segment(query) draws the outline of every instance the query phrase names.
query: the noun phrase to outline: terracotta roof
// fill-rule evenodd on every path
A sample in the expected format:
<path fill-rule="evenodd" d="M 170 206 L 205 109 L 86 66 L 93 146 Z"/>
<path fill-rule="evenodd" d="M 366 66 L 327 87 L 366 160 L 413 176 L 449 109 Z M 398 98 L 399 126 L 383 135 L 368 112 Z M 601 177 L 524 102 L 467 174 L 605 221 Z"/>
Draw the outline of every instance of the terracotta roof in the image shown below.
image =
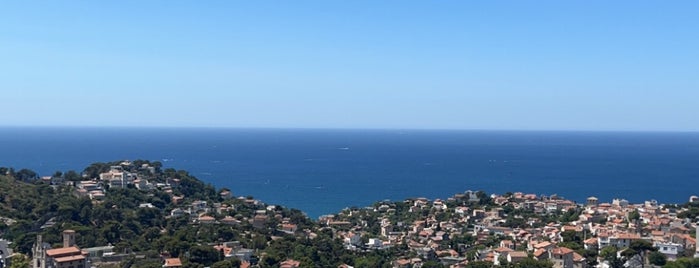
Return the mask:
<path fill-rule="evenodd" d="M 499 248 L 494 249 L 494 251 L 499 253 L 506 252 L 511 252 L 514 250 L 507 248 L 503 247 L 499 247 Z"/>
<path fill-rule="evenodd" d="M 163 267 L 178 267 L 182 266 L 181 260 L 178 258 L 167 258 L 166 260 L 165 258 L 165 263 Z"/>
<path fill-rule="evenodd" d="M 597 238 L 596 238 L 592 237 L 594 238 L 590 238 L 586 240 L 584 240 L 584 244 L 595 244 L 595 246 L 598 242 Z"/>
<path fill-rule="evenodd" d="M 395 264 L 402 265 L 406 265 L 410 263 L 410 260 L 406 259 L 399 259 L 395 261 L 397 263 Z"/>
<path fill-rule="evenodd" d="M 550 242 L 546 241 L 539 243 L 534 245 L 534 248 L 542 248 L 547 247 L 553 245 Z"/>
<path fill-rule="evenodd" d="M 208 216 L 203 216 L 198 219 L 201 221 L 214 221 L 215 219 L 214 217 Z"/>
<path fill-rule="evenodd" d="M 300 266 L 300 262 L 292 259 L 287 259 L 287 260 L 280 263 L 280 268 L 293 268 L 298 267 Z"/>
<path fill-rule="evenodd" d="M 69 256 L 65 257 L 55 258 L 55 262 L 59 263 L 71 261 L 84 260 L 85 258 L 85 256 L 81 255 L 72 255 L 74 256 Z"/>
<path fill-rule="evenodd" d="M 513 258 L 527 258 L 528 256 L 527 252 L 523 251 L 514 251 L 509 253 L 509 256 Z"/>
<path fill-rule="evenodd" d="M 621 233 L 614 236 L 618 239 L 639 239 L 641 238 L 640 235 L 637 234 Z"/>
<path fill-rule="evenodd" d="M 545 249 L 538 249 L 534 252 L 534 256 L 537 257 L 539 257 L 548 251 L 544 250 Z"/>
<path fill-rule="evenodd" d="M 46 255 L 50 257 L 59 256 L 73 255 L 77 255 L 81 254 L 81 251 L 76 247 L 70 247 L 66 248 L 62 248 L 52 249 L 46 251 Z"/>
<path fill-rule="evenodd" d="M 559 255 L 564 255 L 573 253 L 575 252 L 571 249 L 564 247 L 558 247 L 552 250 L 552 254 Z"/>

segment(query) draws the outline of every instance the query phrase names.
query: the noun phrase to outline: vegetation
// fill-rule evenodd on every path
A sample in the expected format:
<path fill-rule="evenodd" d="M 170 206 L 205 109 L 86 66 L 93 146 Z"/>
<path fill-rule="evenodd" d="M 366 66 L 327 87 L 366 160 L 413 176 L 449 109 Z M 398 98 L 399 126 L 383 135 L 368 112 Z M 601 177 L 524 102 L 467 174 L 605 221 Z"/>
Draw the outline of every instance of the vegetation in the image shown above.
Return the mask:
<path fill-rule="evenodd" d="M 36 172 L 26 169 L 0 168 L 0 235 L 12 242 L 13 249 L 20 254 L 13 257 L 13 267 L 26 267 L 29 261 L 28 257 L 38 234 L 42 235 L 44 241 L 56 246 L 61 244 L 61 232 L 66 229 L 76 230 L 77 244 L 83 248 L 112 245 L 116 253 L 132 256 L 116 267 L 162 267 L 161 256 L 179 257 L 186 267 L 240 267 L 241 259 L 225 258 L 223 252 L 213 247 L 225 242 L 238 241 L 242 247 L 255 251 L 251 261 L 258 263 L 259 267 L 278 267 L 280 262 L 290 259 L 298 260 L 302 267 L 336 267 L 342 263 L 357 267 L 392 267 L 396 258 L 414 258 L 418 256 L 403 244 L 376 250 L 349 250 L 337 234 L 351 229 L 344 226 L 325 226 L 308 218 L 302 211 L 278 206 L 269 206 L 250 197 L 228 198 L 220 194 L 229 189 L 218 189 L 197 179 L 185 171 L 162 167 L 162 163 L 139 160 L 126 164 L 119 162 L 95 163 L 80 171 L 54 172 L 51 182 L 39 179 Z M 416 222 L 431 220 L 441 222 L 458 216 L 454 210 L 444 210 L 436 206 L 418 206 L 419 198 L 401 202 L 376 202 L 371 209 L 348 208 L 335 215 L 335 220 L 348 222 L 360 227 L 362 244 L 382 232 L 382 219 L 396 224 L 394 231 L 406 231 Z M 484 192 L 477 192 L 478 201 L 454 198 L 444 201 L 444 208 L 467 207 L 470 211 L 479 210 L 501 213 L 500 227 L 520 228 L 541 227 L 553 222 L 566 223 L 578 220 L 583 210 L 579 207 L 542 214 L 509 204 L 499 205 Z M 455 221 L 449 228 L 459 230 L 438 243 L 441 248 L 452 249 L 469 260 L 467 267 L 494 267 L 491 262 L 478 261 L 476 255 L 479 250 L 499 247 L 500 242 L 512 238 L 493 234 L 486 237 L 474 237 L 470 231 L 474 228 L 473 222 Z M 634 241 L 628 249 L 605 247 L 598 255 L 612 267 L 622 267 L 626 261 L 637 255 L 654 265 L 666 267 L 699 267 L 697 260 L 686 257 L 670 262 L 647 241 Z M 108 188 L 103 199 L 95 200 L 77 190 L 80 181 L 97 178 L 113 166 L 120 166 L 140 179 L 146 179 L 157 187 L 141 189 L 134 186 Z M 585 233 L 568 230 L 559 234 L 563 241 L 557 245 L 572 249 L 585 258 L 591 267 L 597 264 L 598 251 L 584 249 Z M 516 263 L 507 263 L 505 259 L 500 267 L 553 267 L 551 262 L 527 258 Z M 199 216 L 212 216 L 217 222 L 225 218 L 235 220 L 236 224 L 206 224 L 195 221 Z M 687 203 L 681 217 L 694 217 L 699 214 L 699 204 Z M 425 260 L 422 267 L 445 267 L 435 258 Z M 298 231 L 286 232 L 280 230 L 282 222 L 296 225 Z M 252 224 L 256 215 L 265 215 L 267 219 L 262 227 Z M 639 211 L 633 211 L 627 216 L 630 221 L 639 220 Z M 206 202 L 206 210 L 191 207 L 194 202 Z M 184 216 L 171 216 L 171 211 L 182 209 L 186 211 Z M 526 244 L 513 245 L 519 250 L 525 250 Z M 444 227 L 437 224 L 433 231 L 438 232 Z M 142 256 L 136 259 L 132 253 Z"/>

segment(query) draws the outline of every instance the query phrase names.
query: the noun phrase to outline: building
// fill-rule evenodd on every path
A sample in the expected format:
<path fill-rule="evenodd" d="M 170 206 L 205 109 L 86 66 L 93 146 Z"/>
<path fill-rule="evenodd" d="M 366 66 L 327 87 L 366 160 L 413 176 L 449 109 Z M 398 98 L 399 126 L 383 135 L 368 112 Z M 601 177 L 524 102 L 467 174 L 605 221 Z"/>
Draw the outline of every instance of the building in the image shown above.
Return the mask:
<path fill-rule="evenodd" d="M 507 259 L 508 263 L 516 263 L 528 258 L 528 253 L 524 251 L 512 251 L 507 254 Z"/>
<path fill-rule="evenodd" d="M 550 251 L 550 259 L 553 264 L 553 268 L 574 268 L 574 251 L 568 248 L 562 247 L 557 247 Z"/>
<path fill-rule="evenodd" d="M 10 243 L 6 240 L 0 239 L 0 268 L 10 267 L 11 263 L 12 250 L 9 246 Z"/>
<path fill-rule="evenodd" d="M 598 198 L 594 197 L 588 197 L 587 200 L 587 206 L 592 207 L 596 207 L 598 204 Z"/>
<path fill-rule="evenodd" d="M 665 242 L 656 242 L 653 246 L 658 248 L 658 252 L 662 253 L 667 256 L 668 260 L 672 260 L 673 261 L 677 259 L 678 255 L 684 251 L 684 249 L 683 245 L 677 243 Z"/>
<path fill-rule="evenodd" d="M 163 268 L 164 267 L 175 268 L 182 267 L 182 263 L 180 259 L 178 258 L 168 258 L 164 260 Z"/>
<path fill-rule="evenodd" d="M 63 247 L 61 248 L 51 249 L 48 243 L 43 242 L 41 235 L 38 235 L 36 243 L 33 249 L 32 268 L 87 268 L 87 258 L 75 244 L 76 233 L 72 230 L 65 230 L 63 233 Z"/>
<path fill-rule="evenodd" d="M 300 262 L 292 259 L 288 259 L 280 263 L 279 267 L 282 268 L 296 268 L 300 266 Z"/>
<path fill-rule="evenodd" d="M 615 246 L 616 247 L 620 249 L 629 247 L 634 240 L 640 240 L 642 239 L 639 234 L 625 233 L 620 233 L 609 237 L 609 245 Z"/>

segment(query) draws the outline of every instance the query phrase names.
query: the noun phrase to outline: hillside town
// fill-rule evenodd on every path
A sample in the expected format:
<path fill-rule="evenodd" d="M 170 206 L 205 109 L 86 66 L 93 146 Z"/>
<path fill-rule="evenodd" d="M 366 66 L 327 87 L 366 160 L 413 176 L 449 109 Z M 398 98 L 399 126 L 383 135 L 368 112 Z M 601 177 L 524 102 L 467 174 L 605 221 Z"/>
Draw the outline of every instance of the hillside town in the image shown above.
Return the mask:
<path fill-rule="evenodd" d="M 496 266 L 506 263 L 517 263 L 530 257 L 536 260 L 548 260 L 557 268 L 611 267 L 607 260 L 598 255 L 605 248 L 615 248 L 620 253 L 630 248 L 635 241 L 646 241 L 671 261 L 683 256 L 692 257 L 697 256 L 696 236 L 699 232 L 699 228 L 693 220 L 677 217 L 684 210 L 673 206 L 663 206 L 652 200 L 639 204 L 632 204 L 621 198 L 602 203 L 596 197 L 589 197 L 584 205 L 555 196 L 540 196 L 518 192 L 505 195 L 480 196 L 471 190 L 444 200 L 430 200 L 423 198 L 405 200 L 402 204 L 390 203 L 379 203 L 373 207 L 361 209 L 348 209 L 337 215 L 324 216 L 319 220 L 322 225 L 330 227 L 344 226 L 346 231 L 337 231 L 349 249 L 376 250 L 389 247 L 407 246 L 409 250 L 405 257 L 396 259 L 393 267 L 418 267 L 425 261 L 436 260 L 448 267 L 468 267 L 469 262 L 480 261 L 491 263 Z M 379 232 L 367 230 L 367 216 L 376 218 L 380 225 Z M 394 219 L 406 209 L 408 215 L 422 215 L 407 221 Z M 565 220 L 548 221 L 552 215 L 564 215 L 571 212 L 575 215 Z M 624 267 L 642 267 L 644 262 L 629 258 Z M 688 201 L 695 204 L 699 199 L 693 195 Z M 483 199 L 488 199 L 491 205 L 481 206 Z M 465 243 L 451 243 L 455 238 Z M 581 251 L 592 252 L 583 257 Z M 365 244 L 363 237 L 371 237 Z M 575 250 L 566 246 L 578 246 Z"/>
<path fill-rule="evenodd" d="M 78 200 L 89 200 L 85 205 L 94 210 L 106 206 L 116 211 L 129 208 L 129 213 L 141 215 L 142 226 L 132 227 L 149 234 L 133 233 L 141 242 L 129 240 L 124 232 L 106 240 L 98 237 L 93 240 L 81 237 L 95 234 L 84 228 L 68 229 L 81 221 L 101 228 L 107 223 L 127 229 L 128 223 L 123 225 L 97 218 L 92 213 L 89 219 L 67 219 L 58 214 L 41 222 L 40 230 L 29 232 L 35 234 L 31 249 L 14 244 L 10 229 L 4 229 L 2 235 L 11 239 L 0 241 L 0 267 L 10 267 L 16 255 L 26 256 L 28 266 L 35 268 L 139 267 L 266 267 L 323 267 L 329 264 L 335 267 L 500 267 L 552 267 L 559 268 L 616 267 L 658 267 L 676 260 L 699 257 L 696 238 L 699 231 L 695 218 L 699 215 L 699 197 L 692 196 L 685 205 L 664 205 L 652 200 L 635 205 L 621 198 L 603 202 L 591 196 L 582 204 L 554 195 L 547 196 L 517 192 L 502 194 L 487 194 L 481 191 L 466 191 L 445 199 L 413 198 L 398 202 L 384 201 L 362 208 L 347 208 L 336 214 L 322 216 L 313 222 L 300 211 L 264 203 L 251 197 L 235 197 L 231 190 L 208 188 L 182 171 L 162 171 L 158 163 L 121 161 L 98 166 L 97 172 L 86 169 L 78 179 L 61 176 L 41 177 L 34 185 L 65 191 Z M 4 223 L 10 225 L 19 220 L 3 214 Z M 323 252 L 321 243 L 329 243 L 331 252 Z M 178 244 L 184 238 L 193 239 L 185 245 Z M 370 262 L 369 257 L 381 256 L 379 261 Z M 310 250 L 304 252 L 298 250 L 301 244 Z M 329 257 L 315 256 L 313 252 L 324 253 Z M 341 246 L 333 250 L 334 242 Z"/>

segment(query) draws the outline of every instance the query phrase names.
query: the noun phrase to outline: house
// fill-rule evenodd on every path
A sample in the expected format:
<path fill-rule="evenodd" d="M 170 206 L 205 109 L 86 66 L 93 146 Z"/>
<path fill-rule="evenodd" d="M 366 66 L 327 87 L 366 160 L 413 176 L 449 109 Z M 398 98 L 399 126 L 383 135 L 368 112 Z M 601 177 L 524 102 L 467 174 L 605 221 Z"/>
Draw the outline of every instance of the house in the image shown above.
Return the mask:
<path fill-rule="evenodd" d="M 150 190 L 151 188 L 151 184 L 145 179 L 138 179 L 134 180 L 135 187 L 140 190 Z"/>
<path fill-rule="evenodd" d="M 370 238 L 366 246 L 372 248 L 378 248 L 382 247 L 383 243 L 383 241 L 379 239 L 375 238 Z"/>
<path fill-rule="evenodd" d="M 96 190 L 94 191 L 90 191 L 88 195 L 91 200 L 95 200 L 99 201 L 104 200 L 105 196 L 105 194 L 100 190 Z"/>
<path fill-rule="evenodd" d="M 501 265 L 500 260 L 504 258 L 505 259 L 506 259 L 508 254 L 514 250 L 512 250 L 508 248 L 500 247 L 493 250 L 493 261 L 495 265 Z"/>
<path fill-rule="evenodd" d="M 583 241 L 584 247 L 584 249 L 589 250 L 597 250 L 598 248 L 598 243 L 597 238 L 593 237 L 594 238 L 590 238 Z"/>
<path fill-rule="evenodd" d="M 516 263 L 525 259 L 529 257 L 528 256 L 527 252 L 523 251 L 512 251 L 507 254 L 507 259 L 508 263 Z"/>
<path fill-rule="evenodd" d="M 192 212 L 199 212 L 201 211 L 208 212 L 208 206 L 206 201 L 197 200 L 197 201 L 192 202 L 190 208 Z"/>
<path fill-rule="evenodd" d="M 227 190 L 223 190 L 220 194 L 221 198 L 225 199 L 229 199 L 233 198 L 232 192 Z"/>
<path fill-rule="evenodd" d="M 574 252 L 573 255 L 573 262 L 574 268 L 586 268 L 588 267 L 586 259 L 581 255 L 576 252 Z"/>
<path fill-rule="evenodd" d="M 677 259 L 678 255 L 685 251 L 683 245 L 677 243 L 665 242 L 657 242 L 652 245 L 657 248 L 658 248 L 658 252 L 662 253 L 667 256 L 668 260 L 673 260 L 673 261 Z"/>
<path fill-rule="evenodd" d="M 254 252 L 252 249 L 243 248 L 239 241 L 233 241 L 231 242 L 226 242 L 221 245 L 214 246 L 214 250 L 215 249 L 222 252 L 225 258 L 236 258 L 242 261 L 251 261 L 251 258 Z"/>
<path fill-rule="evenodd" d="M 530 249 L 535 251 L 539 249 L 544 249 L 542 250 L 548 251 L 554 248 L 555 245 L 547 241 L 542 241 L 544 242 L 537 243 L 532 245 L 532 249 Z"/>
<path fill-rule="evenodd" d="M 178 258 L 166 258 L 164 261 L 163 267 L 174 268 L 182 267 L 182 263 L 180 259 Z"/>
<path fill-rule="evenodd" d="M 358 234 L 352 232 L 348 232 L 350 233 L 345 234 L 344 243 L 345 244 L 347 248 L 351 249 L 356 248 L 356 247 L 361 245 L 361 236 Z"/>
<path fill-rule="evenodd" d="M 541 249 L 536 249 L 533 253 L 533 255 L 534 259 L 539 260 L 544 260 L 549 258 L 549 253 L 547 250 L 540 248 Z"/>
<path fill-rule="evenodd" d="M 393 267 L 396 268 L 409 268 L 411 263 L 409 259 L 398 259 L 393 262 Z"/>
<path fill-rule="evenodd" d="M 99 176 L 100 180 L 108 183 L 109 187 L 120 188 L 126 188 L 126 186 L 133 183 L 135 176 L 132 174 L 123 170 L 122 166 L 112 166 L 108 172 L 102 173 Z"/>
<path fill-rule="evenodd" d="M 179 208 L 174 208 L 176 209 L 171 210 L 170 216 L 173 217 L 179 217 L 184 215 L 185 213 L 185 211 Z"/>
<path fill-rule="evenodd" d="M 87 268 L 87 258 L 79 248 L 75 244 L 75 231 L 71 230 L 65 230 L 63 233 L 63 247 L 54 249 L 51 249 L 49 244 L 43 242 L 41 234 L 37 236 L 37 240 L 33 249 L 32 268 Z"/>
<path fill-rule="evenodd" d="M 598 198 L 597 198 L 593 196 L 587 198 L 587 204 L 585 204 L 589 207 L 596 207 L 598 204 Z"/>
<path fill-rule="evenodd" d="M 139 203 L 139 208 L 157 208 L 151 203 L 141 203 L 140 205 Z"/>
<path fill-rule="evenodd" d="M 225 216 L 224 218 L 219 221 L 223 224 L 230 225 L 235 225 L 239 223 L 240 222 L 236 219 L 230 216 Z"/>
<path fill-rule="evenodd" d="M 265 227 L 267 222 L 268 217 L 265 215 L 257 215 L 255 216 L 254 216 L 252 224 L 254 228 L 260 229 Z"/>
<path fill-rule="evenodd" d="M 568 248 L 562 247 L 558 247 L 550 250 L 550 259 L 553 264 L 553 268 L 574 268 L 574 251 Z"/>
<path fill-rule="evenodd" d="M 201 224 L 210 224 L 215 223 L 215 218 L 207 215 L 203 215 L 198 218 L 198 222 Z"/>
<path fill-rule="evenodd" d="M 514 250 L 515 248 L 515 244 L 510 240 L 502 240 L 500 243 L 500 247 L 508 248 Z"/>
<path fill-rule="evenodd" d="M 609 245 L 615 246 L 618 248 L 625 248 L 629 247 L 632 241 L 641 239 L 640 235 L 636 234 L 626 233 L 619 233 L 619 234 L 612 236 L 609 237 Z"/>
<path fill-rule="evenodd" d="M 300 262 L 292 259 L 288 259 L 280 263 L 279 267 L 282 268 L 297 268 L 300 266 Z"/>
<path fill-rule="evenodd" d="M 292 234 L 297 231 L 297 227 L 298 228 L 296 224 L 286 223 L 284 224 L 282 224 L 282 231 L 286 233 Z"/>
<path fill-rule="evenodd" d="M 82 181 L 78 184 L 78 188 L 86 190 L 88 192 L 92 191 L 101 190 L 101 187 L 94 181 Z"/>
<path fill-rule="evenodd" d="M 2 239 L 0 239 L 0 268 L 10 267 L 11 263 L 10 264 L 11 257 L 13 254 L 12 250 L 9 246 L 9 241 Z"/>

